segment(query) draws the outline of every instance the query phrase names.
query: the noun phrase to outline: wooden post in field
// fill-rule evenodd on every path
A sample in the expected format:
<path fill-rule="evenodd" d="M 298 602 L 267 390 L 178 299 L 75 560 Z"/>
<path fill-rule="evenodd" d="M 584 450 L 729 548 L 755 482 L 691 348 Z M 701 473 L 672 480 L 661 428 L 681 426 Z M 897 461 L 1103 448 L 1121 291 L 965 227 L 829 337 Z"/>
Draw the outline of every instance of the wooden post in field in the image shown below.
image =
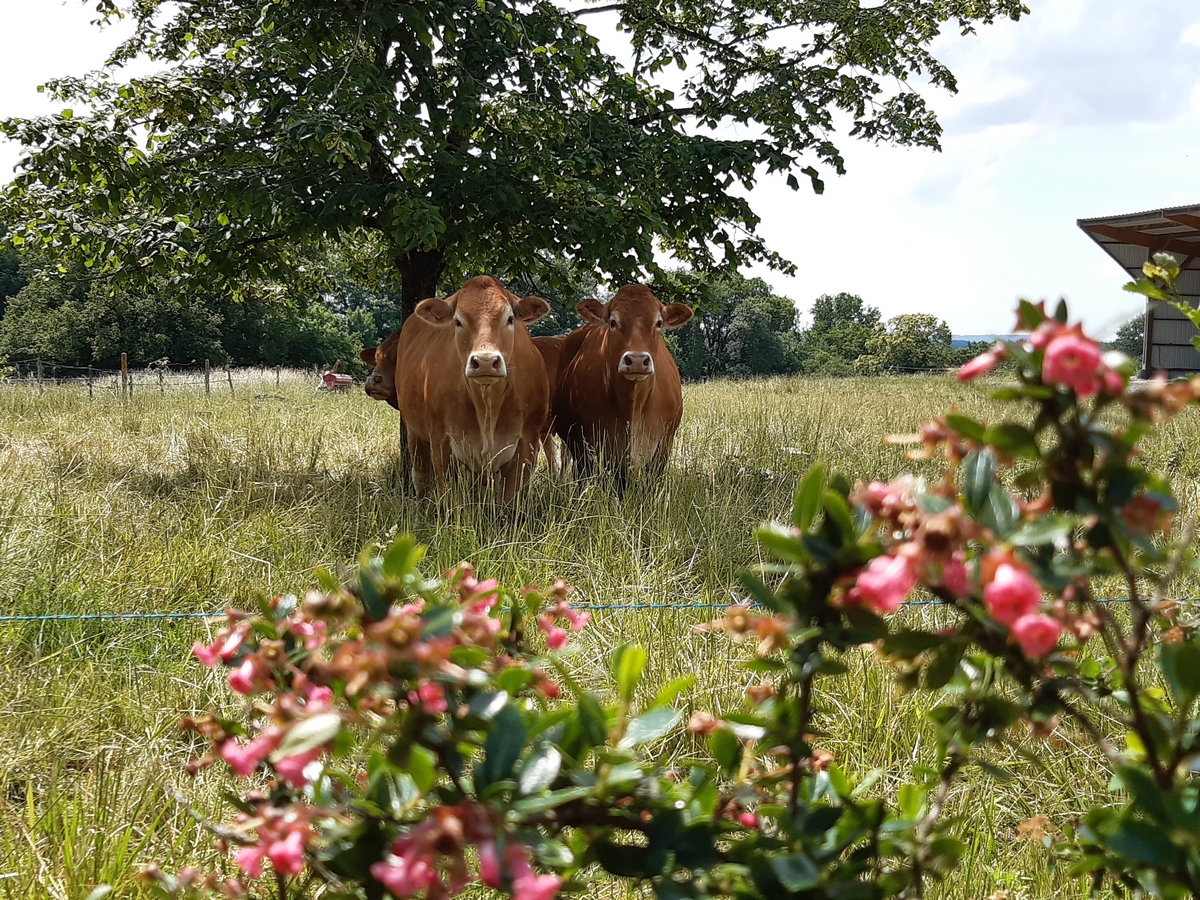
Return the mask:
<path fill-rule="evenodd" d="M 36 361 L 36 376 L 39 389 L 39 395 L 44 394 L 43 368 L 41 359 L 39 357 Z"/>
<path fill-rule="evenodd" d="M 164 372 L 162 366 L 158 370 L 158 379 L 160 391 L 161 396 L 164 392 Z"/>
<path fill-rule="evenodd" d="M 277 365 L 275 368 L 276 380 L 276 385 L 278 388 L 280 384 L 281 366 Z"/>
<path fill-rule="evenodd" d="M 93 368 L 90 364 L 87 369 L 87 384 L 89 399 L 93 399 Z"/>
<path fill-rule="evenodd" d="M 128 369 L 127 354 L 122 351 L 121 358 L 121 387 L 123 396 L 128 396 L 132 392 L 129 384 Z"/>
<path fill-rule="evenodd" d="M 204 383 L 206 394 L 211 394 L 210 381 L 210 360 L 206 358 L 204 362 Z"/>
<path fill-rule="evenodd" d="M 232 397 L 234 391 L 231 368 L 226 364 L 225 369 L 230 390 Z"/>

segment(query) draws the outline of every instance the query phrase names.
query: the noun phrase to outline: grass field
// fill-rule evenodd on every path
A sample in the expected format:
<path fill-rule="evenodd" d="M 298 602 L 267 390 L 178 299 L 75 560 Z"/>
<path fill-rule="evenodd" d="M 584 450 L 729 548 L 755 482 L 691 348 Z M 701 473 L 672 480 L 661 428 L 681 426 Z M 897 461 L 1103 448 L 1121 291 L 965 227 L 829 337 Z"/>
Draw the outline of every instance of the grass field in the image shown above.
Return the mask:
<path fill-rule="evenodd" d="M 602 685 L 607 653 L 624 639 L 639 642 L 650 652 L 649 683 L 688 671 L 698 676 L 689 704 L 719 711 L 737 700 L 747 680 L 733 663 L 741 653 L 721 636 L 691 632 L 706 612 L 620 609 L 646 603 L 726 603 L 736 571 L 758 559 L 750 530 L 760 521 L 785 514 L 798 475 L 818 459 L 854 478 L 886 478 L 914 466 L 879 436 L 908 430 L 952 404 L 981 418 L 996 417 L 984 389 L 937 376 L 899 379 L 714 382 L 685 389 L 685 419 L 675 458 L 662 483 L 637 485 L 621 500 L 596 483 L 579 490 L 539 475 L 515 511 L 500 513 L 479 493 L 461 492 L 439 504 L 407 497 L 395 462 L 396 412 L 361 395 L 314 395 L 309 379 L 240 387 L 235 396 L 181 390 L 143 394 L 123 403 L 108 393 L 89 400 L 80 388 L 0 387 L 0 613 L 200 612 L 247 604 L 259 594 L 307 588 L 313 565 L 351 561 L 363 545 L 409 529 L 431 546 L 431 565 L 446 567 L 464 559 L 513 586 L 563 576 L 577 588 L 577 602 L 617 607 L 595 613 L 576 663 Z M 0 624 L 0 897 L 76 899 L 101 882 L 118 886 L 117 896 L 139 896 L 132 877 L 136 862 L 155 860 L 167 867 L 214 862 L 209 839 L 164 792 L 165 785 L 184 789 L 201 811 L 220 820 L 222 780 L 212 773 L 192 783 L 181 771 L 194 746 L 174 728 L 180 716 L 229 700 L 219 681 L 188 655 L 208 625 L 196 620 Z M 1017 840 L 1016 825 L 1038 813 L 1060 828 L 1106 787 L 1107 777 L 1092 753 L 1068 731 L 1056 736 L 1053 760 L 1043 767 L 1024 760 L 1017 745 L 997 759 L 1012 765 L 1012 781 L 979 780 L 953 798 L 971 853 L 958 878 L 938 893 L 953 898 L 1084 896 L 1084 886 L 1046 868 L 1039 845 Z M 856 773 L 879 768 L 886 788 L 929 755 L 930 731 L 923 720 L 924 697 L 891 690 L 885 669 L 863 651 L 822 698 L 826 749 Z M 1200 485 L 1200 418 L 1190 414 L 1164 429 L 1145 455 L 1152 467 L 1170 474 L 1190 506 Z M 900 615 L 937 615 L 917 606 Z"/>

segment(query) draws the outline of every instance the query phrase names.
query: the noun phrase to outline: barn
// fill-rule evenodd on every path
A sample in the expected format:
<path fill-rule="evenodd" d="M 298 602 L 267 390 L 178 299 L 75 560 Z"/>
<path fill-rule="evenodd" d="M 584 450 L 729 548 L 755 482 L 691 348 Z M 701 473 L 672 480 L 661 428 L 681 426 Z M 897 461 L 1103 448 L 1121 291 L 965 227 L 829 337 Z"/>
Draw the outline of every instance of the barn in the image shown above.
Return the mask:
<path fill-rule="evenodd" d="M 1076 220 L 1078 226 L 1124 269 L 1131 280 L 1142 276 L 1142 266 L 1153 254 L 1164 251 L 1172 253 L 1180 262 L 1183 270 L 1178 285 L 1182 297 L 1194 307 L 1200 305 L 1200 204 L 1107 217 Z M 1200 354 L 1190 342 L 1197 333 L 1191 323 L 1173 307 L 1161 302 L 1148 302 L 1145 314 L 1145 333 L 1141 374 L 1145 376 L 1162 370 L 1170 377 L 1200 372 Z"/>

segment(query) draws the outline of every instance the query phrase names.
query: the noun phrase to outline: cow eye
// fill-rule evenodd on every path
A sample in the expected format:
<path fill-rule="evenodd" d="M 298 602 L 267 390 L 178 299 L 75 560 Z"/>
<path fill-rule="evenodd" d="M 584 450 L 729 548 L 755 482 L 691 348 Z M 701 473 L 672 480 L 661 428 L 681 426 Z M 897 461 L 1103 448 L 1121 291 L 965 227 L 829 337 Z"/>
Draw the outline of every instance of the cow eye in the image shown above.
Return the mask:
<path fill-rule="evenodd" d="M 660 330 L 663 326 L 663 322 L 661 319 L 656 322 L 656 326 L 655 327 Z"/>
<path fill-rule="evenodd" d="M 456 317 L 454 320 L 456 328 L 462 328 L 463 324 L 462 320 Z"/>
<path fill-rule="evenodd" d="M 508 318 L 506 325 L 510 327 L 514 325 L 515 317 L 511 314 Z"/>
<path fill-rule="evenodd" d="M 618 321 L 614 318 L 610 318 L 609 323 L 609 327 L 612 329 L 616 329 L 618 326 Z"/>

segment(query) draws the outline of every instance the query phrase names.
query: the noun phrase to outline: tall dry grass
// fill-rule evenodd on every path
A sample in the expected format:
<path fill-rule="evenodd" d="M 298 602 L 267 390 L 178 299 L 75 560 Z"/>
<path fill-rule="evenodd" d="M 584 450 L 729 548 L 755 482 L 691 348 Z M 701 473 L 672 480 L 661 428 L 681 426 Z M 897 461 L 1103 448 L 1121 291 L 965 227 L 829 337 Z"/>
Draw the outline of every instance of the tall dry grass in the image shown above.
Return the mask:
<path fill-rule="evenodd" d="M 762 520 L 786 514 L 797 477 L 817 460 L 854 478 L 887 478 L 915 466 L 880 436 L 908 430 L 951 405 L 984 419 L 997 415 L 984 388 L 938 377 L 850 380 L 777 379 L 690 385 L 675 459 L 662 482 L 637 484 L 621 499 L 599 482 L 578 486 L 552 483 L 542 471 L 514 510 L 499 509 L 480 492 L 462 488 L 436 502 L 407 497 L 395 460 L 397 414 L 362 395 L 314 395 L 310 380 L 275 381 L 269 372 L 259 389 L 241 384 L 234 395 L 182 389 L 135 394 L 131 400 L 72 388 L 0 387 L 0 613 L 25 615 L 210 611 L 312 584 L 311 566 L 352 561 L 364 545 L 409 530 L 431 547 L 430 566 L 447 567 L 465 558 L 511 586 L 563 577 L 576 586 L 578 602 L 600 606 L 574 660 L 582 673 L 603 684 L 608 653 L 623 640 L 641 643 L 650 653 L 648 684 L 688 672 L 697 678 L 689 704 L 719 711 L 736 703 L 748 679 L 737 667 L 741 649 L 689 627 L 715 610 L 639 608 L 664 604 L 723 604 L 731 598 L 736 571 L 759 560 L 750 530 Z M 121 897 L 139 895 L 131 876 L 137 861 L 213 865 L 211 842 L 162 789 L 181 786 L 203 814 L 220 819 L 222 780 L 215 772 L 190 783 L 181 768 L 195 748 L 174 726 L 180 716 L 230 701 L 216 677 L 189 658 L 189 647 L 209 626 L 196 620 L 30 622 L 0 625 L 0 898 L 83 898 L 96 883 L 115 884 Z M 980 775 L 954 799 L 970 852 L 959 878 L 939 891 L 946 898 L 984 897 L 1003 888 L 1013 897 L 1083 896 L 1085 886 L 1047 868 L 1040 844 L 1017 839 L 1016 825 L 1038 814 L 1060 829 L 1105 790 L 1107 776 L 1088 747 L 1068 732 L 1057 735 L 1044 764 L 1028 760 L 1022 740 L 995 756 L 1013 775 L 1004 782 Z M 824 746 L 859 774 L 876 769 L 887 791 L 929 758 L 932 733 L 924 720 L 924 696 L 896 692 L 881 665 L 864 650 L 822 696 Z M 1145 454 L 1150 465 L 1171 475 L 1189 505 L 1200 485 L 1199 417 L 1189 414 L 1164 429 Z M 936 617 L 934 607 L 911 607 L 902 616 Z"/>

